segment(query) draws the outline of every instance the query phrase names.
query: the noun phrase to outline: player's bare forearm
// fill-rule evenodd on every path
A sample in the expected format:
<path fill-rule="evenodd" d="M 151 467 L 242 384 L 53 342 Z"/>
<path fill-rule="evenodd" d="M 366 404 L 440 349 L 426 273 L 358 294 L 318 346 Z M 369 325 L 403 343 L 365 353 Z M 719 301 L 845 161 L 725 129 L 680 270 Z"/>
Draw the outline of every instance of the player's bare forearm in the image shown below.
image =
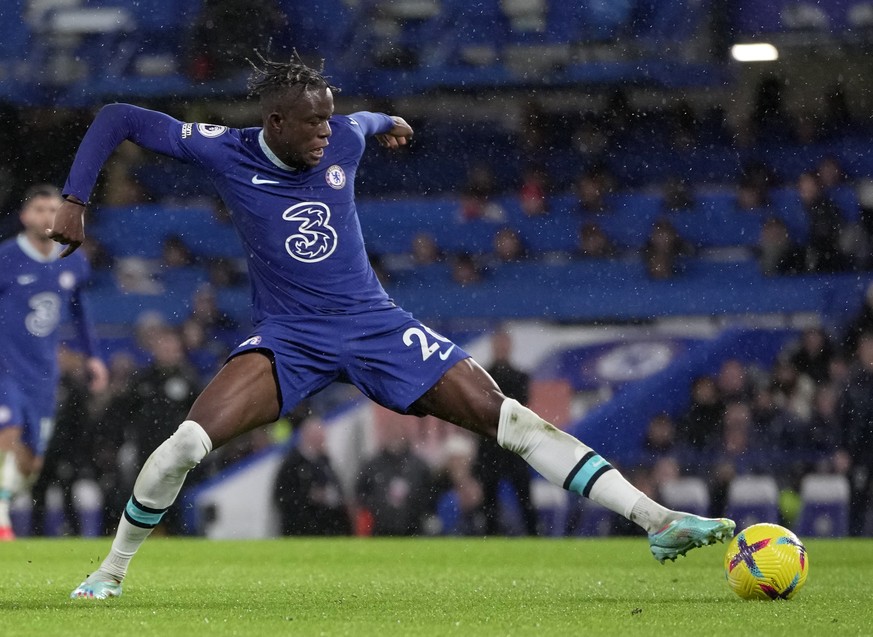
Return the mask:
<path fill-rule="evenodd" d="M 394 123 L 393 128 L 387 132 L 375 136 L 382 146 L 390 149 L 394 149 L 407 144 L 408 140 L 413 136 L 413 131 L 410 125 L 402 118 L 398 116 L 390 116 Z"/>
<path fill-rule="evenodd" d="M 67 246 L 60 256 L 65 257 L 73 253 L 83 242 L 85 237 L 84 230 L 84 214 L 85 204 L 73 196 L 61 204 L 55 216 L 52 227 L 46 231 L 47 236 L 57 242 Z"/>

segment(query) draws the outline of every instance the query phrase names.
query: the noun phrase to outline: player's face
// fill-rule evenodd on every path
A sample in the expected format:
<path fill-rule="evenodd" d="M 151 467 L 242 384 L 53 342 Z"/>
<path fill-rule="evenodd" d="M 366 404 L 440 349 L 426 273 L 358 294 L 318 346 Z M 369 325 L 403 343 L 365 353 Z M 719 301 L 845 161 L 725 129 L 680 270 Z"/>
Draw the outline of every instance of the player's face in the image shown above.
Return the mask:
<path fill-rule="evenodd" d="M 333 93 L 327 88 L 306 91 L 293 97 L 286 105 L 283 113 L 273 113 L 268 119 L 268 128 L 273 132 L 270 147 L 283 162 L 296 168 L 310 168 L 318 165 L 323 156 L 331 131 L 328 121 L 334 111 Z"/>
<path fill-rule="evenodd" d="M 54 220 L 55 215 L 61 203 L 60 197 L 48 196 L 36 196 L 26 203 L 21 211 L 20 216 L 21 221 L 27 233 L 40 238 L 45 238 L 45 230 L 51 228 Z"/>

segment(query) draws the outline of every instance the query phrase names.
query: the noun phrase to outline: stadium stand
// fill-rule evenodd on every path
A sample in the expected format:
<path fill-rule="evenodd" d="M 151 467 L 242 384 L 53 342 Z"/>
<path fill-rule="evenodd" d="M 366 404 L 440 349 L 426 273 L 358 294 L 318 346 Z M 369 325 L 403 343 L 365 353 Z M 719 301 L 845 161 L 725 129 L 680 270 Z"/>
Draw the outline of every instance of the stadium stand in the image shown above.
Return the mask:
<path fill-rule="evenodd" d="M 719 108 L 695 104 L 690 124 L 673 103 L 695 90 L 722 89 L 738 79 L 718 55 L 695 55 L 711 26 L 714 2 L 686 0 L 556 2 L 552 0 L 378 0 L 306 2 L 283 0 L 275 3 L 288 22 L 274 33 L 271 51 L 283 54 L 293 45 L 308 59 L 327 58 L 330 77 L 356 105 L 431 102 L 415 122 L 415 143 L 395 156 L 368 149 L 358 173 L 359 214 L 368 247 L 397 303 L 455 337 L 475 336 L 503 321 L 548 321 L 558 324 L 644 324 L 702 319 L 717 327 L 705 337 L 632 340 L 636 348 L 618 357 L 628 370 L 666 350 L 670 364 L 643 378 L 599 384 L 583 378 L 582 365 L 596 357 L 587 345 L 548 342 L 547 360 L 531 371 L 542 390 L 537 399 L 558 413 L 561 423 L 616 462 L 631 468 L 646 462 L 645 426 L 659 412 L 679 423 L 688 410 L 692 383 L 733 357 L 761 374 L 760 385 L 770 389 L 772 369 L 800 337 L 799 325 L 820 324 L 837 341 L 860 310 L 872 277 L 870 255 L 838 272 L 762 273 L 759 242 L 768 217 L 782 219 L 792 240 L 805 249 L 814 228 L 796 187 L 797 176 L 834 157 L 846 178 L 825 191 L 840 212 L 842 227 L 871 239 L 869 203 L 859 194 L 873 175 L 871 131 L 861 118 L 822 122 L 810 139 L 790 126 L 759 127 L 742 139 Z M 8 0 L 0 8 L 7 30 L 0 44 L 0 100 L 25 113 L 33 107 L 69 108 L 87 120 L 91 108 L 115 99 L 175 106 L 186 100 L 227 100 L 245 94 L 245 72 L 237 67 L 221 78 L 194 71 L 191 48 L 203 3 L 88 0 L 59 3 Z M 206 283 L 214 286 L 220 313 L 245 333 L 250 299 L 240 267 L 244 254 L 233 229 L 220 216 L 207 179 L 193 169 L 150 156 L 132 167 L 129 176 L 144 192 L 140 202 L 94 206 L 88 233 L 103 252 L 88 293 L 109 352 L 123 355 L 139 348 L 131 328 L 150 310 L 175 326 L 191 319 L 193 297 Z M 745 0 L 730 5 L 726 35 L 808 36 L 855 43 L 865 37 L 864 4 L 846 1 L 756 3 Z M 820 502 L 808 471 L 830 470 L 836 440 L 795 449 L 783 441 L 797 424 L 774 418 L 766 434 L 783 446 L 771 459 L 784 476 L 775 488 L 799 489 L 805 503 L 797 526 L 807 535 L 846 535 L 843 502 Z M 542 511 L 548 528 L 587 536 L 612 532 L 615 520 L 585 505 L 551 505 Z M 485 162 L 495 175 L 489 202 L 502 212 L 499 218 L 464 219 L 462 188 L 475 162 Z M 653 276 L 645 256 L 654 227 L 667 219 L 686 246 L 667 279 Z M 705 475 L 683 475 L 679 482 L 659 485 L 667 501 L 700 512 L 719 504 Z M 544 216 L 526 215 L 520 196 L 521 183 L 531 163 L 547 175 Z M 749 211 L 738 206 L 738 187 L 758 165 L 767 167 L 764 202 Z M 587 172 L 606 176 L 603 210 L 585 211 L 574 184 Z M 588 221 L 599 226 L 615 251 L 605 257 L 580 256 L 579 229 Z M 524 258 L 504 263 L 494 256 L 494 236 L 506 227 L 516 230 L 525 248 Z M 430 233 L 441 251 L 436 262 L 418 266 L 410 258 L 411 243 L 420 232 Z M 678 447 L 672 453 L 685 474 L 695 473 L 716 451 Z M 452 278 L 455 255 L 468 255 L 480 270 L 482 282 L 461 286 Z M 162 263 L 164 242 L 180 236 L 193 262 L 177 268 Z M 530 131 L 506 112 L 525 112 L 539 97 L 550 109 L 535 114 L 543 130 Z M 687 205 L 670 210 L 664 190 L 671 179 L 679 179 L 688 194 Z M 450 493 L 442 502 L 444 529 L 456 529 L 457 507 Z M 148 290 L 127 288 L 121 276 L 127 266 L 146 278 Z M 460 98 L 476 107 L 442 116 L 435 105 Z M 814 384 L 839 390 L 846 381 L 835 371 Z M 779 520 L 772 496 L 755 519 Z M 628 94 L 648 91 L 643 106 L 631 106 Z M 200 105 L 178 107 L 181 114 L 204 117 Z M 739 487 L 731 486 L 729 506 L 740 507 Z M 585 135 L 586 130 L 603 135 L 600 146 Z M 578 406 L 599 392 L 608 399 Z M 854 364 L 853 351 L 844 351 L 845 365 Z M 234 333 L 215 339 L 232 345 Z M 563 106 L 566 96 L 586 98 Z M 28 136 L 40 131 L 31 121 Z"/>

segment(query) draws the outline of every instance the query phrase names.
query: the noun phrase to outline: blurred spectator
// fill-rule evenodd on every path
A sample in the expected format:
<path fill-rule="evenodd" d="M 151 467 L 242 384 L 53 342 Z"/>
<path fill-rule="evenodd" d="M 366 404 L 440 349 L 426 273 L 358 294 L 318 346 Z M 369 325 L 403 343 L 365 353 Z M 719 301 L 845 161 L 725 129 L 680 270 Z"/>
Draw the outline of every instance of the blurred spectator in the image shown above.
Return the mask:
<path fill-rule="evenodd" d="M 162 245 L 162 249 L 161 264 L 162 268 L 168 268 L 173 269 L 186 267 L 192 265 L 194 261 L 193 255 L 188 247 L 180 236 L 174 234 L 164 238 Z"/>
<path fill-rule="evenodd" d="M 834 385 L 826 384 L 817 387 L 813 402 L 813 410 L 808 429 L 808 438 L 803 441 L 808 449 L 823 457 L 830 454 L 839 447 L 841 440 L 841 432 L 838 411 L 839 392 Z M 831 467 L 819 466 L 814 469 L 822 472 L 829 471 Z"/>
<path fill-rule="evenodd" d="M 245 265 L 238 260 L 229 258 L 220 257 L 208 259 L 206 263 L 208 270 L 208 280 L 210 285 L 217 289 L 242 286 L 248 285 L 248 277 Z M 199 261 L 195 256 L 194 261 Z"/>
<path fill-rule="evenodd" d="M 840 210 L 832 201 L 825 196 L 821 183 L 814 173 L 807 171 L 798 176 L 797 188 L 810 228 L 806 257 L 807 268 L 809 272 L 824 273 L 844 271 L 851 265 L 839 246 L 844 223 Z"/>
<path fill-rule="evenodd" d="M 608 99 L 602 115 L 602 124 L 614 142 L 615 138 L 627 133 L 633 129 L 633 121 L 637 114 L 632 107 L 627 90 L 623 87 L 618 87 L 613 90 Z"/>
<path fill-rule="evenodd" d="M 603 171 L 589 169 L 580 174 L 574 182 L 574 192 L 578 200 L 579 211 L 584 214 L 600 214 L 609 212 L 609 207 L 606 198 L 610 188 L 608 179 Z"/>
<path fill-rule="evenodd" d="M 131 389 L 137 364 L 132 354 L 124 351 L 114 353 L 109 359 L 109 384 L 106 390 L 91 397 L 88 405 L 91 422 L 104 424 L 94 427 L 92 439 L 88 441 L 90 455 L 89 459 L 95 471 L 95 476 L 103 496 L 103 511 L 104 533 L 114 532 L 114 528 L 107 526 L 117 521 L 117 511 L 123 508 L 129 496 L 128 488 L 133 482 L 139 469 L 135 460 L 136 454 L 135 443 L 127 437 L 127 427 L 110 424 L 129 422 L 132 412 Z"/>
<path fill-rule="evenodd" d="M 815 391 L 815 386 L 812 380 L 807 376 L 800 374 L 790 359 L 780 358 L 772 368 L 770 387 L 775 405 L 792 419 L 807 422 L 811 418 L 812 406 L 812 401 Z"/>
<path fill-rule="evenodd" d="M 506 263 L 512 263 L 527 260 L 528 254 L 518 231 L 509 227 L 503 227 L 496 232 L 493 238 L 492 246 L 493 250 L 492 255 L 497 264 Z"/>
<path fill-rule="evenodd" d="M 152 310 L 143 312 L 138 316 L 134 328 L 134 335 L 136 345 L 141 354 L 152 351 L 156 347 L 155 340 L 160 337 L 169 326 L 163 315 L 156 311 Z"/>
<path fill-rule="evenodd" d="M 850 535 L 863 535 L 867 530 L 866 520 L 871 493 L 871 471 L 873 471 L 873 332 L 863 332 L 858 339 L 856 359 L 848 384 L 844 387 L 839 401 L 838 414 L 841 430 L 840 450 L 838 454 L 837 463 L 847 467 L 852 489 L 850 517 Z"/>
<path fill-rule="evenodd" d="M 286 24 L 287 19 L 275 0 L 203 0 L 200 12 L 191 30 L 191 61 L 189 72 L 192 79 L 199 81 L 227 78 L 249 69 L 247 58 L 253 56 L 253 51 L 271 41 Z"/>
<path fill-rule="evenodd" d="M 787 227 L 783 221 L 776 217 L 768 217 L 762 226 L 756 251 L 759 266 L 762 273 L 766 276 L 802 274 L 806 269 L 805 252 L 802 247 L 792 242 Z"/>
<path fill-rule="evenodd" d="M 547 197 L 548 187 L 546 172 L 541 166 L 529 166 L 524 169 L 522 176 L 522 182 L 518 193 L 519 203 L 524 214 L 528 217 L 538 217 L 548 213 L 548 201 Z"/>
<path fill-rule="evenodd" d="M 453 433 L 446 441 L 444 450 L 445 454 L 445 464 L 444 469 L 446 486 L 455 494 L 459 513 L 458 523 L 454 529 L 443 529 L 457 535 L 481 535 L 485 527 L 485 517 L 482 510 L 483 498 L 483 488 L 474 475 L 474 459 L 476 455 L 476 445 L 471 436 L 461 433 Z"/>
<path fill-rule="evenodd" d="M 752 128 L 757 139 L 769 142 L 790 141 L 794 127 L 791 117 L 785 109 L 783 95 L 783 81 L 774 74 L 768 74 L 761 79 L 756 89 L 756 94 L 751 118 Z"/>
<path fill-rule="evenodd" d="M 676 453 L 678 449 L 676 426 L 668 413 L 661 413 L 652 418 L 648 423 L 642 448 L 644 456 L 644 464 L 651 467 L 661 457 Z"/>
<path fill-rule="evenodd" d="M 840 447 L 841 431 L 837 412 L 838 390 L 832 385 L 827 384 L 817 387 L 812 399 L 809 419 L 804 419 L 785 413 L 783 418 L 774 419 L 768 438 L 775 447 L 790 452 L 789 456 L 800 473 L 819 472 L 830 472 L 832 467 L 829 461 L 830 457 Z"/>
<path fill-rule="evenodd" d="M 834 350 L 830 340 L 822 328 L 814 327 L 804 330 L 798 347 L 791 355 L 791 361 L 799 373 L 808 377 L 817 384 L 829 381 L 830 363 L 834 356 Z"/>
<path fill-rule="evenodd" d="M 530 489 L 531 473 L 527 464 L 518 456 L 501 448 L 496 441 L 484 438 L 480 440 L 475 466 L 475 474 L 482 486 L 482 508 L 485 518 L 485 534 L 492 535 L 500 533 L 500 511 L 498 495 L 500 482 L 505 480 L 514 491 L 521 508 L 525 533 L 529 535 L 537 535 L 537 514 L 532 502 Z M 529 400 L 529 376 L 512 364 L 512 335 L 502 328 L 495 331 L 491 338 L 492 362 L 487 370 L 506 396 L 525 405 Z"/>
<path fill-rule="evenodd" d="M 443 256 L 435 237 L 431 233 L 424 231 L 419 231 L 413 237 L 411 243 L 411 253 L 412 261 L 415 266 L 430 265 L 442 261 Z"/>
<path fill-rule="evenodd" d="M 593 221 L 589 221 L 582 224 L 579 231 L 579 245 L 575 255 L 579 258 L 588 259 L 594 259 L 611 258 L 615 256 L 617 251 L 615 247 L 599 224 Z"/>
<path fill-rule="evenodd" d="M 186 358 L 181 336 L 174 327 L 162 327 L 150 342 L 151 363 L 135 374 L 130 388 L 129 409 L 129 436 L 137 442 L 139 467 L 157 446 L 173 433 L 178 424 L 184 421 L 199 389 L 199 378 Z"/>
<path fill-rule="evenodd" d="M 853 126 L 853 118 L 844 87 L 841 82 L 836 82 L 828 91 L 825 95 L 825 103 L 823 127 L 828 134 L 837 135 L 844 134 L 847 130 Z"/>
<path fill-rule="evenodd" d="M 609 143 L 609 139 L 603 128 L 593 121 L 585 121 L 576 128 L 572 137 L 572 144 L 575 151 L 588 163 L 598 160 L 604 156 L 608 148 Z"/>
<path fill-rule="evenodd" d="M 489 164 L 482 162 L 476 162 L 468 169 L 467 180 L 460 197 L 460 217 L 463 222 L 478 219 L 496 222 L 503 222 L 506 216 L 504 209 L 494 200 L 497 194 L 496 179 Z"/>
<path fill-rule="evenodd" d="M 76 481 L 84 477 L 93 477 L 92 463 L 90 459 L 90 446 L 91 422 L 87 413 L 88 383 L 86 374 L 85 357 L 79 353 L 62 346 L 58 350 L 60 377 L 57 397 L 58 407 L 55 419 L 55 430 L 48 443 L 42 470 L 31 490 L 32 505 L 32 534 L 39 537 L 45 533 L 46 495 L 50 486 L 56 485 L 61 489 L 64 518 L 64 525 L 61 531 L 62 535 L 79 535 L 81 527 L 73 493 L 73 487 Z"/>
<path fill-rule="evenodd" d="M 721 421 L 724 408 L 714 377 L 709 376 L 700 376 L 693 381 L 691 388 L 691 400 L 689 408 L 680 424 L 681 438 L 694 449 L 700 450 L 711 446 L 721 435 Z"/>
<path fill-rule="evenodd" d="M 546 150 L 550 145 L 550 135 L 553 129 L 548 115 L 539 104 L 532 100 L 528 100 L 524 104 L 520 119 L 520 130 L 518 140 L 519 146 L 525 157 L 542 158 Z"/>
<path fill-rule="evenodd" d="M 205 329 L 201 323 L 190 317 L 182 323 L 180 331 L 186 356 L 198 373 L 200 379 L 207 382 L 223 364 L 230 351 L 230 347 L 219 339 L 207 338 Z"/>
<path fill-rule="evenodd" d="M 410 450 L 409 443 L 401 424 L 394 421 L 379 422 L 381 428 L 378 434 L 379 451 L 363 465 L 359 473 L 356 490 L 358 504 L 361 509 L 359 516 L 369 517 L 372 522 L 372 534 L 378 536 L 390 535 L 397 536 L 417 535 L 427 531 L 428 519 L 433 513 L 435 502 L 434 482 L 428 466 Z"/>
<path fill-rule="evenodd" d="M 92 236 L 88 236 L 85 240 L 80 249 L 83 250 L 93 271 L 106 271 L 110 269 L 113 264 L 113 259 L 106 247 L 101 241 Z"/>
<path fill-rule="evenodd" d="M 735 358 L 729 358 L 722 363 L 716 377 L 716 382 L 721 399 L 726 402 L 733 401 L 742 401 L 747 402 L 752 400 L 756 389 L 750 377 L 749 371 L 743 363 Z"/>
<path fill-rule="evenodd" d="M 461 286 L 474 285 L 482 281 L 482 276 L 478 265 L 470 253 L 460 253 L 453 258 L 451 264 L 452 268 L 451 272 L 453 281 Z"/>
<path fill-rule="evenodd" d="M 643 257 L 649 277 L 655 280 L 670 279 L 680 272 L 680 257 L 690 255 L 693 251 L 690 245 L 681 238 L 672 223 L 664 217 L 656 221 L 643 249 Z"/>
<path fill-rule="evenodd" d="M 202 325 L 209 339 L 214 337 L 227 338 L 235 338 L 238 325 L 229 315 L 218 307 L 218 301 L 215 289 L 210 285 L 206 284 L 201 286 L 194 292 L 191 303 L 192 309 L 190 317 Z"/>
<path fill-rule="evenodd" d="M 153 265 L 141 257 L 125 257 L 117 261 L 115 269 L 116 283 L 119 290 L 126 293 L 148 295 L 158 295 L 164 292 L 163 286 L 156 280 Z"/>
<path fill-rule="evenodd" d="M 737 187 L 736 206 L 737 210 L 743 212 L 759 211 L 764 208 L 769 204 L 769 198 L 766 184 L 761 180 L 745 174 L 740 180 Z"/>
<path fill-rule="evenodd" d="M 673 150 L 679 152 L 688 152 L 694 149 L 697 145 L 697 119 L 694 112 L 688 102 L 682 101 L 666 111 L 669 118 L 670 134 L 670 142 Z"/>
<path fill-rule="evenodd" d="M 127 142 L 121 144 L 113 155 L 113 159 L 107 164 L 104 181 L 97 197 L 105 206 L 129 206 L 150 201 L 150 196 L 134 175 L 137 168 L 144 163 L 145 155 L 144 151 L 135 144 Z"/>
<path fill-rule="evenodd" d="M 709 482 L 712 512 L 715 516 L 724 513 L 729 484 L 736 476 L 771 470 L 779 461 L 772 452 L 762 456 L 762 441 L 757 437 L 753 437 L 753 421 L 752 412 L 747 402 L 736 401 L 726 404 L 723 419 L 721 440 L 710 452 L 705 472 L 702 476 Z"/>
<path fill-rule="evenodd" d="M 860 335 L 866 332 L 873 332 L 873 283 L 869 283 L 865 292 L 862 309 L 851 321 L 845 331 L 845 335 L 843 339 L 843 351 L 849 354 L 855 353 Z"/>
<path fill-rule="evenodd" d="M 843 185 L 846 179 L 842 166 L 838 158 L 832 155 L 827 155 L 818 162 L 816 169 L 816 174 L 823 188 L 826 192 L 839 186 Z"/>
<path fill-rule="evenodd" d="M 279 468 L 274 482 L 273 501 L 279 513 L 281 534 L 286 536 L 301 535 L 351 535 L 352 527 L 340 484 L 333 470 L 328 456 L 324 424 L 318 418 L 309 418 L 302 423 L 296 445 L 290 449 Z"/>

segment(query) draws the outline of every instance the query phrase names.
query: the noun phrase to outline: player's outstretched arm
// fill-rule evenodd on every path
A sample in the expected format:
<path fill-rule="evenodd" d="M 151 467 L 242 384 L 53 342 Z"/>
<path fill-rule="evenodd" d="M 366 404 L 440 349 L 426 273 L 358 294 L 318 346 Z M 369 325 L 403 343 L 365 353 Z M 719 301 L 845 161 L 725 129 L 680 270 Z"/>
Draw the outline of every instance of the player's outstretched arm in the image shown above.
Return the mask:
<path fill-rule="evenodd" d="M 67 256 L 77 249 L 84 239 L 84 227 L 83 216 L 85 204 L 89 199 L 98 175 L 104 164 L 116 147 L 124 140 L 130 140 L 143 147 L 156 152 L 181 159 L 186 158 L 171 137 L 171 130 L 182 124 L 166 114 L 125 104 L 112 104 L 103 107 L 98 113 L 82 140 L 72 165 L 63 193 L 66 199 L 56 215 L 54 225 L 47 233 L 49 237 L 67 246 L 61 256 Z"/>
<path fill-rule="evenodd" d="M 413 135 L 413 131 L 410 125 L 402 118 L 398 116 L 390 116 L 394 123 L 394 126 L 389 131 L 375 135 L 381 146 L 391 149 L 395 149 L 406 144 Z"/>

